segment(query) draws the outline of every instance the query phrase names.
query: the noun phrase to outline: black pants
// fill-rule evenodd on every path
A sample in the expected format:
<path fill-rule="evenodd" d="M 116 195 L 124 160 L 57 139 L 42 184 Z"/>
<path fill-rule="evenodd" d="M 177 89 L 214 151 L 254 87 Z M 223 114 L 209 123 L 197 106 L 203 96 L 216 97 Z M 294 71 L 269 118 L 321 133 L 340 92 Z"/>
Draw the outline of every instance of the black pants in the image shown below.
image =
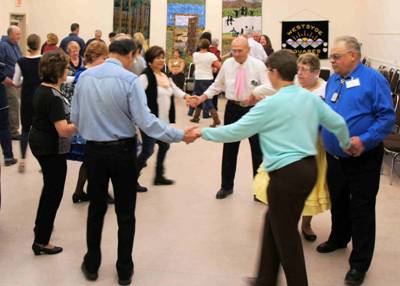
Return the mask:
<path fill-rule="evenodd" d="M 376 198 L 379 188 L 381 167 L 383 156 L 383 146 L 381 145 L 371 150 L 364 153 L 359 157 L 339 159 L 327 154 L 328 169 L 327 176 L 327 181 L 331 199 L 332 205 L 331 211 L 332 215 L 332 227 L 329 241 L 333 242 L 340 245 L 346 245 L 352 238 L 353 249 L 349 260 L 351 268 L 354 268 L 360 271 L 367 271 L 372 260 L 375 242 L 375 210 Z"/>
<path fill-rule="evenodd" d="M 39 203 L 35 224 L 35 237 L 34 242 L 40 244 L 47 245 L 50 239 L 56 215 L 63 196 L 65 182 L 67 170 L 66 155 L 55 155 L 39 156 L 35 155 L 41 166 L 44 184 Z"/>
<path fill-rule="evenodd" d="M 107 195 L 109 180 L 111 179 L 114 191 L 115 205 L 115 211 L 117 216 L 118 228 L 118 259 L 116 265 L 119 277 L 126 280 L 133 272 L 132 250 L 135 231 L 136 182 L 136 143 L 133 138 L 120 145 L 110 146 L 108 145 L 100 146 L 88 141 L 86 145 L 85 163 L 87 167 L 88 183 L 88 194 L 90 201 L 88 212 L 87 227 L 87 246 L 88 250 L 84 259 L 89 272 L 96 272 L 100 266 L 101 262 L 101 251 L 100 246 L 104 219 L 107 209 Z"/>
<path fill-rule="evenodd" d="M 315 184 L 317 176 L 316 157 L 308 157 L 270 173 L 270 182 L 267 190 L 269 203 L 269 207 L 265 219 L 263 240 L 258 277 L 256 286 L 276 286 L 280 263 L 285 273 L 288 286 L 307 286 L 308 282 L 301 239 L 298 229 L 298 223 L 306 200 Z"/>
<path fill-rule="evenodd" d="M 14 158 L 13 152 L 12 149 L 12 140 L 10 131 L 9 120 L 9 109 L 4 107 L 0 107 L 0 143 L 4 157 L 5 160 Z"/>
<path fill-rule="evenodd" d="M 156 142 L 159 147 L 157 155 L 156 164 L 156 175 L 164 175 L 164 163 L 166 156 L 167 152 L 170 148 L 170 144 L 158 140 L 148 136 L 141 130 L 142 144 L 142 150 L 138 157 L 137 162 L 137 171 L 139 176 L 141 171 L 145 166 L 147 161 L 153 153 Z"/>
<path fill-rule="evenodd" d="M 239 142 L 227 143 L 223 144 L 223 150 L 222 167 L 221 174 L 222 178 L 221 183 L 221 188 L 228 189 L 232 189 L 234 186 L 234 180 L 236 171 L 237 159 L 240 144 L 240 140 Z M 224 125 L 228 125 L 237 121 L 248 112 L 252 108 L 248 107 L 242 107 L 228 100 L 226 107 L 224 118 Z M 260 147 L 258 135 L 257 134 L 249 138 L 251 148 L 253 175 L 254 177 L 256 175 L 258 167 L 262 162 L 262 153 Z"/>

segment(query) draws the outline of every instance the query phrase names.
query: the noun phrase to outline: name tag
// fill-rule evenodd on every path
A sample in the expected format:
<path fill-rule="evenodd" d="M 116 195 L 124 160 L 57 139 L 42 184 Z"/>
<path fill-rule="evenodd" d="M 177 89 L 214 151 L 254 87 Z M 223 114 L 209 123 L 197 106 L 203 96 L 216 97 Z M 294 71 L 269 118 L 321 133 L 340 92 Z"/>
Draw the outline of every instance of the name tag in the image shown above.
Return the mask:
<path fill-rule="evenodd" d="M 336 92 L 332 95 L 331 100 L 331 102 L 335 103 L 337 100 L 339 96 L 339 94 L 340 93 Z"/>
<path fill-rule="evenodd" d="M 348 81 L 346 81 L 346 88 L 349 88 L 347 89 L 355 87 L 360 86 L 360 81 L 357 77 L 357 79 L 353 79 Z"/>

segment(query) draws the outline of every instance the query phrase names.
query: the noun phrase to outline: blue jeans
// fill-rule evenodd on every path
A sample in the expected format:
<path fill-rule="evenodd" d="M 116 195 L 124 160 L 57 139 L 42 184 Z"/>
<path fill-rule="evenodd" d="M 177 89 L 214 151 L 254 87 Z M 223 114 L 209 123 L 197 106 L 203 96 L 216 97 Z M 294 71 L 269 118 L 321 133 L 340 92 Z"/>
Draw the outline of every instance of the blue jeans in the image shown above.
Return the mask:
<path fill-rule="evenodd" d="M 156 167 L 156 175 L 162 175 L 164 172 L 164 163 L 166 156 L 166 154 L 170 147 L 170 144 L 158 140 L 148 136 L 142 130 L 141 132 L 142 140 L 142 150 L 140 154 L 137 159 L 137 166 L 138 178 L 141 171 L 146 165 L 147 160 L 149 159 L 154 152 L 154 147 L 157 142 L 159 149 L 157 154 Z"/>

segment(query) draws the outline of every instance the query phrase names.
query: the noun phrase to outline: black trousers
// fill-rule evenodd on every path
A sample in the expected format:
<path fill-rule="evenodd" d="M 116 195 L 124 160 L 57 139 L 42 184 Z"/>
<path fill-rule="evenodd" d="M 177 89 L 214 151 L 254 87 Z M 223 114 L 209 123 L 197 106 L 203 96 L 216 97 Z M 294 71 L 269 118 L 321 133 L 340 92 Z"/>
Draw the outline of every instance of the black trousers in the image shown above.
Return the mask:
<path fill-rule="evenodd" d="M 63 196 L 65 182 L 67 170 L 66 156 L 64 155 L 57 155 L 35 156 L 39 162 L 42 170 L 43 179 L 44 183 L 38 207 L 35 223 L 35 229 L 34 227 L 35 237 L 34 242 L 40 244 L 47 245 L 49 242 L 57 212 Z"/>
<path fill-rule="evenodd" d="M 377 147 L 364 153 L 359 157 L 337 159 L 329 154 L 327 154 L 328 169 L 327 174 L 327 181 L 331 199 L 332 205 L 331 211 L 332 215 L 332 227 L 329 241 L 345 246 L 352 239 L 353 248 L 349 260 L 351 268 L 354 268 L 360 271 L 367 271 L 371 263 L 373 255 L 375 242 L 375 212 L 376 196 L 379 190 L 380 174 L 383 156 L 383 146 L 382 144 Z"/>
<path fill-rule="evenodd" d="M 111 146 L 107 145 L 102 146 L 89 142 L 86 143 L 85 163 L 87 167 L 88 183 L 88 194 L 90 202 L 88 210 L 87 229 L 87 252 L 84 259 L 86 265 L 89 272 L 96 272 L 100 266 L 101 262 L 101 238 L 104 219 L 107 209 L 107 195 L 109 180 L 111 179 L 114 191 L 115 205 L 115 209 L 118 225 L 118 259 L 116 265 L 119 277 L 126 280 L 133 272 L 133 267 L 132 252 L 135 230 L 136 183 L 136 143 L 133 138 L 120 145 Z"/>
<path fill-rule="evenodd" d="M 270 181 L 267 191 L 268 195 L 269 205 L 265 220 L 263 239 L 259 270 L 256 286 L 276 286 L 279 270 L 279 265 L 281 264 L 285 273 L 288 286 L 307 286 L 308 282 L 301 239 L 298 229 L 298 223 L 306 200 L 315 184 L 317 176 L 317 169 L 315 157 L 308 157 L 275 171 L 269 173 Z"/>
<path fill-rule="evenodd" d="M 221 188 L 228 189 L 233 189 L 234 185 L 234 180 L 236 171 L 237 159 L 239 148 L 241 142 L 239 140 L 238 142 L 228 143 L 223 144 L 223 154 L 222 163 L 221 178 L 222 176 L 221 184 Z M 224 125 L 228 125 L 237 121 L 249 111 L 252 107 L 242 107 L 228 100 L 225 111 L 224 118 Z M 260 146 L 259 141 L 258 135 L 257 134 L 249 138 L 251 148 L 252 162 L 253 172 L 253 176 L 255 176 L 258 168 L 262 162 L 262 154 Z"/>

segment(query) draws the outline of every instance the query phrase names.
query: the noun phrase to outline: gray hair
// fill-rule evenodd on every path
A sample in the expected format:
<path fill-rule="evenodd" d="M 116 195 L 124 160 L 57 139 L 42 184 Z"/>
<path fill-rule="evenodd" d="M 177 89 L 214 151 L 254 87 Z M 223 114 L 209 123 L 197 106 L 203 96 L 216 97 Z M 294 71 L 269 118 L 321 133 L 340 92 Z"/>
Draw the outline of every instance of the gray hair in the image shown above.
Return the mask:
<path fill-rule="evenodd" d="M 361 56 L 361 45 L 355 37 L 351 36 L 340 36 L 342 37 L 338 37 L 335 39 L 335 43 L 342 42 L 344 42 L 346 46 L 347 49 L 355 52 L 360 54 Z"/>
<path fill-rule="evenodd" d="M 211 46 L 218 47 L 219 45 L 219 39 L 217 38 L 213 38 L 211 44 L 213 45 Z"/>
<path fill-rule="evenodd" d="M 20 29 L 19 27 L 15 25 L 11 25 L 7 30 L 7 35 L 10 36 L 17 30 Z"/>

